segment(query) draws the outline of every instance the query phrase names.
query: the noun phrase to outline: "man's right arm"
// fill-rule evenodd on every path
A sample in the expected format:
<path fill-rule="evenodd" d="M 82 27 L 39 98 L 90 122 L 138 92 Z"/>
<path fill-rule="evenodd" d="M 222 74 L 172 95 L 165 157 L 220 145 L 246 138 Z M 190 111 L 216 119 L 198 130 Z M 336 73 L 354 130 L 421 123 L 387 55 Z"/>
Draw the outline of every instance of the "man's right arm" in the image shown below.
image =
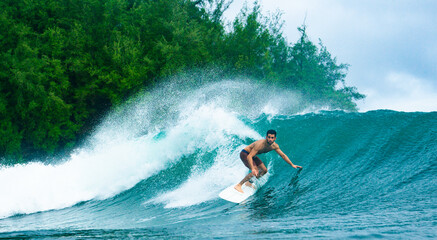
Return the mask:
<path fill-rule="evenodd" d="M 258 176 L 258 169 L 254 166 L 253 161 L 253 157 L 257 154 L 260 149 L 260 146 L 259 141 L 253 143 L 254 145 L 252 149 L 248 155 L 247 159 L 248 159 L 249 166 L 251 169 L 252 173 L 256 176 Z"/>
<path fill-rule="evenodd" d="M 254 167 L 253 159 L 253 156 L 257 155 L 256 154 L 256 153 L 253 148 L 252 150 L 247 157 L 248 163 L 249 163 L 249 167 L 251 168 L 252 173 L 256 176 L 258 175 L 258 171 L 256 167 Z"/>

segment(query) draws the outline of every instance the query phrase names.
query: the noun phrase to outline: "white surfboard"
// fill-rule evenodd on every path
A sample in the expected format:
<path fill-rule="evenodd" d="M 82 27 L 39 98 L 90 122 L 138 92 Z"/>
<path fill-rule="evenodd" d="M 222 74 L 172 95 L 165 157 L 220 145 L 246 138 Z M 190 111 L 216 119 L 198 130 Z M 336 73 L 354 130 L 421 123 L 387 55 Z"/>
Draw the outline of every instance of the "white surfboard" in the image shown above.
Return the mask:
<path fill-rule="evenodd" d="M 248 186 L 245 184 L 243 184 L 242 189 L 244 193 L 238 191 L 233 187 L 237 184 L 234 184 L 228 187 L 221 192 L 219 193 L 219 197 L 225 200 L 236 203 L 240 203 L 242 202 L 251 196 L 256 193 L 256 191 L 264 185 L 267 180 L 268 176 L 266 176 L 267 174 L 266 175 L 254 181 L 253 186 L 253 187 Z"/>

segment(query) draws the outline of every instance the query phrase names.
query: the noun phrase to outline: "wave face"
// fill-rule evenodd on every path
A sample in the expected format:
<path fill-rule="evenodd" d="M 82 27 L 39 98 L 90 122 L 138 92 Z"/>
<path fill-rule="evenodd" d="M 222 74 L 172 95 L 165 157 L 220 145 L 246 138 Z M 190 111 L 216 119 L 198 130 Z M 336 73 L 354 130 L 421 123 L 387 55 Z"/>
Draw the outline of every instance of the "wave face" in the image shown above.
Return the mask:
<path fill-rule="evenodd" d="M 171 237 L 274 238 L 305 237 L 312 238 L 379 237 L 402 238 L 436 238 L 435 225 L 437 218 L 437 113 L 409 113 L 379 110 L 363 113 L 348 113 L 340 111 L 313 111 L 322 107 L 302 108 L 304 101 L 297 93 L 242 81 L 224 81 L 216 83 L 195 83 L 183 81 L 158 87 L 147 94 L 134 98 L 108 116 L 82 147 L 63 159 L 55 159 L 52 164 L 32 163 L 0 168 L 0 237 L 13 238 L 43 237 L 48 238 L 74 237 L 111 238 L 166 238 Z M 278 131 L 277 142 L 294 163 L 305 167 L 300 172 L 292 168 L 274 153 L 259 155 L 269 168 L 269 180 L 255 195 L 240 205 L 226 202 L 217 196 L 220 191 L 242 179 L 247 171 L 238 156 L 244 146 L 264 137 L 266 131 L 272 128 Z"/>

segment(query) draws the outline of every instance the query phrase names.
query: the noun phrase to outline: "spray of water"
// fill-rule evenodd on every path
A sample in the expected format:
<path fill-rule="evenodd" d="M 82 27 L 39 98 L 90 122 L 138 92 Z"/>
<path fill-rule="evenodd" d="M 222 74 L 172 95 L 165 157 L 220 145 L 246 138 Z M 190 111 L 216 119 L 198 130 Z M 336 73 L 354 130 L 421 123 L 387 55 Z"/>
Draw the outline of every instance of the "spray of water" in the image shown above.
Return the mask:
<path fill-rule="evenodd" d="M 37 162 L 9 167 L 0 167 L 0 219 L 16 214 L 25 214 L 68 207 L 84 201 L 106 199 L 131 188 L 140 181 L 146 179 L 195 152 L 218 152 L 211 167 L 204 169 L 200 161 L 193 168 L 189 179 L 174 191 L 164 191 L 154 201 L 165 203 L 167 207 L 179 207 L 200 203 L 214 198 L 220 189 L 245 175 L 246 169 L 236 160 L 244 139 L 257 139 L 262 136 L 252 129 L 249 123 L 261 115 L 294 114 L 302 110 L 299 106 L 301 102 L 300 96 L 290 91 L 278 90 L 250 82 L 230 80 L 215 82 L 194 82 L 190 79 L 183 78 L 176 81 L 170 81 L 133 98 L 123 105 L 113 110 L 97 128 L 87 142 L 58 164 L 50 165 Z"/>

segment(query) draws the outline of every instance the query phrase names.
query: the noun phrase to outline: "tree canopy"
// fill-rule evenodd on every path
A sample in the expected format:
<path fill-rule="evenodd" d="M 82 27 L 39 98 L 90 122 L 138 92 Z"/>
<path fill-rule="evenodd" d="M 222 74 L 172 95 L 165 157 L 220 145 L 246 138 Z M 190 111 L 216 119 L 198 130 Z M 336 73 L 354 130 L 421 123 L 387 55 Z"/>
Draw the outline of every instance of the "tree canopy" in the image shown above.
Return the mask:
<path fill-rule="evenodd" d="M 301 37 L 295 44 L 288 43 L 282 35 L 280 15 L 264 18 L 257 3 L 252 10 L 245 8 L 233 22 L 231 29 L 227 30 L 222 15 L 231 2 L 223 0 L 194 1 L 184 0 L 2 0 L 0 6 L 0 155 L 17 159 L 25 158 L 34 153 L 52 154 L 58 150 L 72 148 L 79 137 L 85 134 L 96 120 L 107 110 L 143 88 L 155 84 L 165 77 L 180 73 L 188 69 L 212 66 L 219 67 L 228 75 L 243 75 L 283 87 L 299 90 L 311 100 L 325 102 L 335 107 L 347 110 L 356 110 L 355 100 L 365 98 L 353 87 L 346 87 L 345 82 L 348 64 L 338 64 L 321 42 L 317 46 L 311 42 L 306 34 L 305 26 L 300 27 Z"/>

